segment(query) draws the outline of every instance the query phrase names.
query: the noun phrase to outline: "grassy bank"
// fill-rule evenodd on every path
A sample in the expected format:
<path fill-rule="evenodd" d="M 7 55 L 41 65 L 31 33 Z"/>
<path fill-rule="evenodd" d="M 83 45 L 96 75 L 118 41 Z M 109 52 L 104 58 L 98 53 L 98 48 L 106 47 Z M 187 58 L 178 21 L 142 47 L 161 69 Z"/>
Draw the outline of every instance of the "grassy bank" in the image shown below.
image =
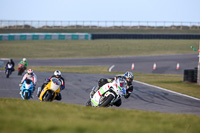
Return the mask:
<path fill-rule="evenodd" d="M 0 133 L 19 133 L 24 132 L 36 133 L 40 132 L 45 133 L 50 133 L 54 132 L 61 133 L 93 133 L 91 132 L 99 133 L 103 132 L 124 133 L 153 133 L 157 132 L 162 133 L 181 133 L 185 132 L 190 133 L 196 133 L 200 131 L 200 127 L 198 125 L 200 121 L 200 117 L 195 115 L 173 114 L 169 114 L 153 112 L 149 112 L 133 110 L 128 110 L 109 108 L 94 108 L 76 105 L 67 104 L 61 103 L 47 103 L 35 101 L 24 101 L 20 99 L 0 99 Z"/>
<path fill-rule="evenodd" d="M 84 40 L 86 41 L 80 40 L 35 40 L 33 41 L 0 41 L 0 58 L 24 58 L 22 57 L 30 58 L 64 58 L 87 57 L 98 57 L 129 56 L 134 56 L 149 55 L 172 54 L 183 54 L 196 53 L 189 47 L 192 45 L 198 49 L 199 40 L 88 40 Z"/>

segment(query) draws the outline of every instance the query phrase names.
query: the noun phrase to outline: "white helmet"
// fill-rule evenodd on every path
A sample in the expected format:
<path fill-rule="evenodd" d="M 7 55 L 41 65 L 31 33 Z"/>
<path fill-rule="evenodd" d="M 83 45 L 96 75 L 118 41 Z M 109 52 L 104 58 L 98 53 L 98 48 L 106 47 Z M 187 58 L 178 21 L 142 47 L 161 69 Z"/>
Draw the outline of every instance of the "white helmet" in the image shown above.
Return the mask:
<path fill-rule="evenodd" d="M 132 81 L 134 78 L 133 73 L 128 71 L 124 74 L 124 77 L 130 79 Z"/>
<path fill-rule="evenodd" d="M 26 58 L 23 58 L 24 63 L 26 60 Z"/>
<path fill-rule="evenodd" d="M 60 77 L 61 76 L 61 72 L 58 70 L 57 69 L 54 73 L 55 76 L 59 76 Z"/>
<path fill-rule="evenodd" d="M 33 74 L 33 70 L 32 69 L 28 69 L 28 74 L 31 75 Z"/>

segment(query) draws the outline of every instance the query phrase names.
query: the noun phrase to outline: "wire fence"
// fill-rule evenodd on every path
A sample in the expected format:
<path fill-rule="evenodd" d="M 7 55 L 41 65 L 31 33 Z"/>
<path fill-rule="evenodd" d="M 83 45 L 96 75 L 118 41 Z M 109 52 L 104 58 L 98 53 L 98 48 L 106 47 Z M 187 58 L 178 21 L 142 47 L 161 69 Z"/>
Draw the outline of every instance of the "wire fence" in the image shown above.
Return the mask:
<path fill-rule="evenodd" d="M 87 28 L 92 29 L 150 29 L 154 28 L 163 29 L 200 29 L 200 22 L 185 22 L 179 21 L 181 22 L 175 21 L 45 21 L 37 20 L 39 21 L 23 20 L 0 20 L 0 28 L 3 29 L 32 29 L 36 28 L 45 29 L 78 29 L 82 28 L 83 29 Z"/>

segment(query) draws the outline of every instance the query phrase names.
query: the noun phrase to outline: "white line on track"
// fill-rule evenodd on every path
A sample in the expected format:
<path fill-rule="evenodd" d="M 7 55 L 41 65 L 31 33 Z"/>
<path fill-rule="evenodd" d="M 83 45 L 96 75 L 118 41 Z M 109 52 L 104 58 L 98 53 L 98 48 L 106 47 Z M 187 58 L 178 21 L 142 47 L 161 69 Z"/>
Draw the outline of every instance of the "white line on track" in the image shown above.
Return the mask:
<path fill-rule="evenodd" d="M 115 66 L 116 65 L 112 65 L 109 69 L 109 72 L 113 71 L 112 70 Z"/>
<path fill-rule="evenodd" d="M 163 88 L 156 86 L 152 85 L 142 82 L 134 80 L 134 82 L 142 84 L 148 86 L 156 88 L 162 90 L 173 93 L 179 95 L 187 97 L 195 100 L 199 100 L 200 102 L 200 99 L 198 98 L 197 98 L 187 95 L 176 92 Z"/>
<path fill-rule="evenodd" d="M 9 58 L 0 58 L 0 60 L 9 60 Z"/>

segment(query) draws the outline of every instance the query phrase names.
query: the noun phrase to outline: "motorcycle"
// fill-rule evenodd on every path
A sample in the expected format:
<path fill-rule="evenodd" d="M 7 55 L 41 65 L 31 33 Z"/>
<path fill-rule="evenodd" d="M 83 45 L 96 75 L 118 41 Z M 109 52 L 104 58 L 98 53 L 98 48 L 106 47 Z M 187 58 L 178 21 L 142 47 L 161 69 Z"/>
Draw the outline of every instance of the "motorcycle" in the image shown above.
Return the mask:
<path fill-rule="evenodd" d="M 21 62 L 18 66 L 18 75 L 22 75 L 22 74 L 25 70 L 25 65 L 22 63 Z"/>
<path fill-rule="evenodd" d="M 23 100 L 27 100 L 30 99 L 33 92 L 33 86 L 34 88 L 33 83 L 33 81 L 29 79 L 28 79 L 24 80 L 24 81 L 22 85 L 20 90 L 21 90 L 20 94 Z"/>
<path fill-rule="evenodd" d="M 7 78 L 9 78 L 9 77 L 11 74 L 13 70 L 13 65 L 12 64 L 8 64 L 6 67 L 6 72 L 5 73 Z"/>
<path fill-rule="evenodd" d="M 59 92 L 60 94 L 61 82 L 60 80 L 56 78 L 52 78 L 48 84 L 46 85 L 42 91 L 39 96 L 39 100 L 44 101 L 53 101 L 56 97 Z M 42 89 L 40 87 L 39 86 L 38 90 Z"/>
<path fill-rule="evenodd" d="M 122 96 L 126 95 L 126 83 L 122 83 L 121 81 L 123 80 L 119 79 L 116 79 L 118 80 L 114 80 L 112 83 L 108 83 L 104 85 L 94 94 L 92 98 L 90 98 L 89 104 L 94 107 L 108 107 L 114 105 L 114 103 L 118 101 Z"/>

